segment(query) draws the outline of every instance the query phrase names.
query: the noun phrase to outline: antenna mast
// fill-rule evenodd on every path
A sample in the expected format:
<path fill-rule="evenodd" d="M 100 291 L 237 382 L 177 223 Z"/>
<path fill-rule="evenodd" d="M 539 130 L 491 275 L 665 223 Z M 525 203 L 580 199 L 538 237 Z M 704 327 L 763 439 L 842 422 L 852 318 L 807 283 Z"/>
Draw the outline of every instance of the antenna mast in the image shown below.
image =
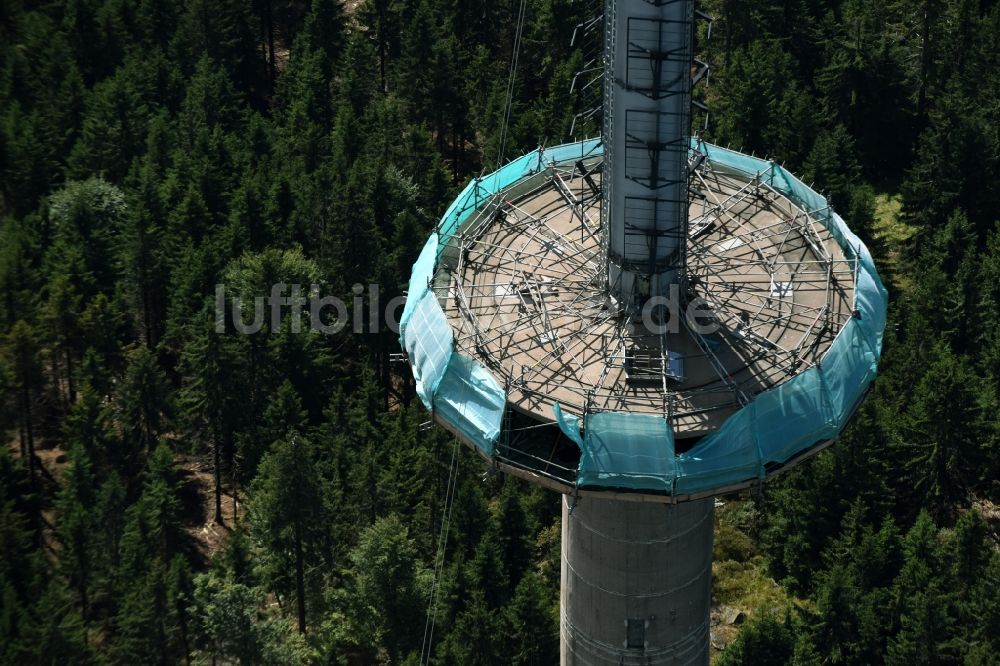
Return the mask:
<path fill-rule="evenodd" d="M 605 0 L 603 136 L 605 154 L 602 211 L 607 231 L 608 286 L 610 294 L 626 305 L 641 306 L 650 296 L 667 296 L 669 285 L 684 283 L 686 276 L 686 244 L 688 220 L 688 159 L 690 140 L 692 73 L 695 11 L 693 0 Z"/>

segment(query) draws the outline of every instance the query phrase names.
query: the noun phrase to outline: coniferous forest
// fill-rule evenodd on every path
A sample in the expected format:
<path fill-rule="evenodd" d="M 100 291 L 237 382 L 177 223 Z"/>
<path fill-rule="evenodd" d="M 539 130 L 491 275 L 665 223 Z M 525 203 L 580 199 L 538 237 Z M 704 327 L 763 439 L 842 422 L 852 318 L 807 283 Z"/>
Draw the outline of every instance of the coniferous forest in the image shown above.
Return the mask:
<path fill-rule="evenodd" d="M 402 294 L 423 239 L 468 179 L 537 147 L 567 142 L 582 101 L 570 82 L 593 54 L 571 41 L 574 26 L 596 15 L 601 3 L 578 0 L 527 0 L 510 105 L 507 85 L 522 2 L 499 0 L 0 0 L 0 461 L 0 664 L 550 664 L 558 662 L 560 497 L 491 471 L 442 429 L 429 427 L 393 332 L 369 318 L 327 336 L 296 327 L 290 307 L 251 334 L 216 331 L 216 284 L 249 302 L 277 283 L 310 285 L 347 303 L 376 283 L 383 303 Z M 850 429 L 835 446 L 759 491 L 724 498 L 716 513 L 712 644 L 717 664 L 999 664 L 1000 648 L 1000 2 L 985 0 L 704 0 L 703 9 L 715 17 L 711 40 L 699 39 L 699 58 L 711 64 L 706 140 L 774 158 L 819 188 L 873 250 L 892 301 L 880 376 Z M 575 137 L 597 136 L 598 127 L 576 124 Z"/>

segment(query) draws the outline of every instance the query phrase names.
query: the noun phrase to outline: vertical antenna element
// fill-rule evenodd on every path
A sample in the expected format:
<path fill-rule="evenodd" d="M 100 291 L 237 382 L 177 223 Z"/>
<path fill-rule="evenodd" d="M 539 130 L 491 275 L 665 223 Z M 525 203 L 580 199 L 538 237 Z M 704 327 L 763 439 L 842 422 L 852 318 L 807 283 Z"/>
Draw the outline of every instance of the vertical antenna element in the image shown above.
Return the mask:
<path fill-rule="evenodd" d="M 694 0 L 605 0 L 603 136 L 605 151 L 602 209 L 608 234 L 608 283 L 611 294 L 628 306 L 641 306 L 648 297 L 667 294 L 669 286 L 685 281 L 688 210 L 688 157 L 690 138 L 694 16 Z"/>

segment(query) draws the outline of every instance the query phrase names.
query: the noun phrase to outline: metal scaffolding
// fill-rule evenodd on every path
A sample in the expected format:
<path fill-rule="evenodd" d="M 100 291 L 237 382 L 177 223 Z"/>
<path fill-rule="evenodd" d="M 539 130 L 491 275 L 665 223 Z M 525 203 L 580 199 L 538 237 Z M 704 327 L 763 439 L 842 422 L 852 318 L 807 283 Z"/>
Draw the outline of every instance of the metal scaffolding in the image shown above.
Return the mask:
<path fill-rule="evenodd" d="M 605 290 L 605 237 L 593 181 L 604 175 L 597 157 L 579 163 L 551 164 L 510 191 L 501 191 L 488 198 L 452 241 L 454 262 L 441 264 L 433 287 L 456 332 L 456 348 L 481 360 L 505 386 L 514 407 L 544 420 L 556 402 L 577 415 L 604 410 L 625 410 L 663 414 L 677 432 L 708 430 L 758 393 L 815 364 L 852 313 L 852 288 L 857 259 L 848 259 L 810 212 L 802 209 L 769 184 L 765 173 L 750 178 L 704 160 L 692 159 L 688 186 L 694 195 L 687 244 L 689 260 L 687 291 L 677 294 L 685 306 L 698 297 L 708 304 L 717 333 L 702 336 L 684 316 L 673 334 L 650 334 L 641 322 L 642 312 L 632 303 L 618 301 Z"/>

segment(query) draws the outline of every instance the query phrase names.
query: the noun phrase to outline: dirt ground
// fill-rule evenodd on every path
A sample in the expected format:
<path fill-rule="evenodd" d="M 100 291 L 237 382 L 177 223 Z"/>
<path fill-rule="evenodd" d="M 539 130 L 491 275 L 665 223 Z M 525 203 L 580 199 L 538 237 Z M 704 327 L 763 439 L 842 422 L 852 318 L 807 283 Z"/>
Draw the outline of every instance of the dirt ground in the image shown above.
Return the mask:
<path fill-rule="evenodd" d="M 190 535 L 194 549 L 202 565 L 206 565 L 211 559 L 226 543 L 234 525 L 234 507 L 242 518 L 243 510 L 242 500 L 234 506 L 231 486 L 224 485 L 222 503 L 222 525 L 214 523 L 214 484 L 210 457 L 178 456 L 174 459 L 178 467 L 181 485 L 182 519 L 185 531 Z M 45 527 L 44 539 L 48 550 L 54 554 L 59 547 L 54 535 L 55 523 L 54 501 L 67 464 L 67 453 L 61 446 L 53 446 L 40 443 L 36 447 L 36 458 L 39 465 L 39 484 L 43 503 L 42 516 Z M 20 457 L 19 443 L 16 434 L 7 441 L 7 446 L 13 457 Z"/>

